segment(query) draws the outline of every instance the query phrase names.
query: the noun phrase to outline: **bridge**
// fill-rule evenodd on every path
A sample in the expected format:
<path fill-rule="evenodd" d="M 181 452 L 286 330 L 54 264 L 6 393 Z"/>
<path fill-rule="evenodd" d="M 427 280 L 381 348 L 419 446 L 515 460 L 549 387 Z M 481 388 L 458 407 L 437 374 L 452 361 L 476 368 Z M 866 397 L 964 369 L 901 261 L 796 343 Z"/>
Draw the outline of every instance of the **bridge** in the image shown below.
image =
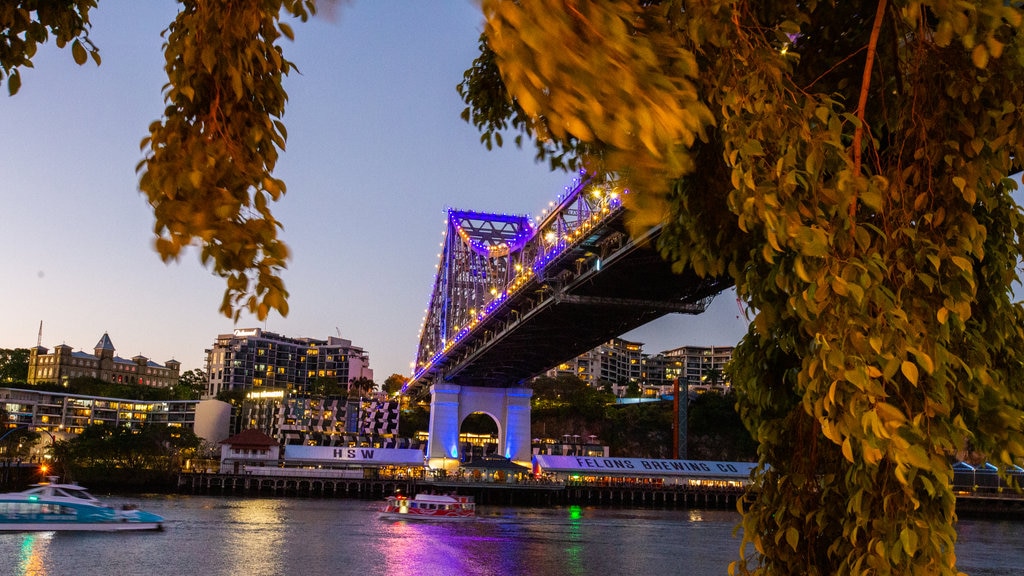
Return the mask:
<path fill-rule="evenodd" d="M 523 459 L 523 441 L 529 454 L 529 392 L 526 381 L 615 337 L 671 313 L 701 314 L 717 294 L 732 285 L 729 278 L 698 278 L 691 270 L 676 274 L 654 247 L 662 227 L 656 227 L 635 238 L 627 231 L 622 197 L 630 192 L 580 173 L 551 209 L 536 220 L 524 215 L 505 215 L 449 210 L 443 248 L 419 343 L 414 373 L 402 394 L 421 396 L 430 390 L 432 403 L 428 450 L 431 461 L 457 457 L 458 426 L 468 414 L 478 411 L 488 413 L 499 423 L 499 443 L 508 458 Z"/>

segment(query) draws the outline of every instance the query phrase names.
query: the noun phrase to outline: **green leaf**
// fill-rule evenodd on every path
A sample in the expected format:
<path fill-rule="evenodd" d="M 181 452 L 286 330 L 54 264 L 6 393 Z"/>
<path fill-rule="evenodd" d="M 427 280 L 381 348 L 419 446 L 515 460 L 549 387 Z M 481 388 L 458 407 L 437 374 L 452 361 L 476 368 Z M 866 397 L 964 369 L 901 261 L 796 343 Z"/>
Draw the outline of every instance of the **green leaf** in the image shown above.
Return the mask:
<path fill-rule="evenodd" d="M 900 541 L 904 551 L 905 551 L 908 556 L 912 556 L 916 553 L 918 544 L 918 537 L 915 531 L 909 527 L 904 527 L 900 533 Z"/>
<path fill-rule="evenodd" d="M 786 541 L 795 552 L 798 548 L 800 537 L 799 531 L 795 527 L 790 527 L 786 529 Z"/>

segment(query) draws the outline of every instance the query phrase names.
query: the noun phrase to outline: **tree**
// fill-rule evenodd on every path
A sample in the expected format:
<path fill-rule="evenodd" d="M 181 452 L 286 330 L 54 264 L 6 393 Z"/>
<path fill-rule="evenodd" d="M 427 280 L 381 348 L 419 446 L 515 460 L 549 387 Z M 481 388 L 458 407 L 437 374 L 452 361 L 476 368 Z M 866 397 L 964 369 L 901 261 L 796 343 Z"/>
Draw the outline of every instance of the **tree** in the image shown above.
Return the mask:
<path fill-rule="evenodd" d="M 713 368 L 706 371 L 704 375 L 704 380 L 708 385 L 712 387 L 716 387 L 720 383 L 722 379 L 722 375 L 721 371 L 715 368 Z"/>
<path fill-rule="evenodd" d="M 18 349 L 0 349 L 0 382 L 26 382 L 28 377 L 28 373 L 30 353 L 28 349 L 16 348 Z"/>
<path fill-rule="evenodd" d="M 638 382 L 634 380 L 628 380 L 625 384 L 626 391 L 625 393 L 625 397 L 638 398 L 642 396 L 642 390 Z"/>
<path fill-rule="evenodd" d="M 326 396 L 344 396 L 347 392 L 338 381 L 337 377 L 326 377 L 316 376 L 310 380 L 307 386 L 307 392 L 312 395 L 323 397 Z"/>
<path fill-rule="evenodd" d="M 967 443 L 1005 467 L 1024 457 L 1024 321 L 1024 311 L 1010 294 L 1023 250 L 1024 221 L 1008 178 L 1024 156 L 1024 66 L 1021 4 L 1002 0 L 837 2 L 663 1 L 612 0 L 559 3 L 484 0 L 485 27 L 478 56 L 458 89 L 467 105 L 463 117 L 481 130 L 486 144 L 502 144 L 502 133 L 535 142 L 539 158 L 559 167 L 585 166 L 596 184 L 629 188 L 626 200 L 634 232 L 662 225 L 657 247 L 676 269 L 730 279 L 756 316 L 734 354 L 730 374 L 741 419 L 759 444 L 759 464 L 746 503 L 742 532 L 757 554 L 733 565 L 740 574 L 955 574 L 955 508 L 950 461 Z"/>
<path fill-rule="evenodd" d="M 226 389 L 221 391 L 216 395 L 216 399 L 230 404 L 234 407 L 241 407 L 246 398 L 247 392 L 242 389 Z"/>
<path fill-rule="evenodd" d="M 193 369 L 180 374 L 178 383 L 175 387 L 175 395 L 181 399 L 198 399 L 206 393 L 208 384 L 206 373 L 199 369 Z"/>
<path fill-rule="evenodd" d="M 389 396 L 392 396 L 401 390 L 409 380 L 408 377 L 397 374 L 393 374 L 386 378 L 382 387 L 383 391 Z"/>
<path fill-rule="evenodd" d="M 0 444 L 0 453 L 6 461 L 19 461 L 28 459 L 33 447 L 40 440 L 41 435 L 37 432 L 26 429 L 17 429 L 6 434 Z M 5 428 L 0 434 L 8 432 Z"/>
<path fill-rule="evenodd" d="M 412 438 L 419 432 L 426 432 L 429 428 L 429 405 L 424 405 L 416 404 L 401 412 L 399 420 L 399 428 L 398 432 L 399 436 L 407 438 Z"/>
<path fill-rule="evenodd" d="M 348 386 L 349 396 L 353 396 L 358 397 L 358 396 L 367 395 L 371 392 L 376 389 L 377 385 L 370 379 L 364 377 L 360 377 L 351 380 Z"/>
<path fill-rule="evenodd" d="M 565 435 L 592 435 L 602 436 L 606 427 L 606 408 L 616 400 L 614 394 L 591 387 L 575 375 L 563 374 L 554 378 L 543 376 L 535 379 L 529 384 L 534 393 L 531 402 L 531 427 L 541 436 L 558 438 Z"/>
<path fill-rule="evenodd" d="M 181 10 L 163 34 L 167 76 L 164 117 L 149 126 L 149 134 L 143 141 L 144 160 L 138 165 L 139 187 L 152 206 L 155 218 L 156 249 L 163 261 L 177 260 L 185 246 L 199 244 L 201 261 L 227 282 L 220 312 L 237 320 L 243 308 L 264 319 L 271 310 L 288 315 L 287 292 L 279 275 L 288 260 L 288 247 L 276 237 L 279 224 L 268 207 L 286 192 L 285 182 L 272 176 L 279 151 L 284 149 L 287 132 L 281 119 L 287 97 L 281 80 L 294 69 L 277 43 L 282 36 L 293 39 L 293 31 L 281 16 L 291 16 L 304 21 L 316 12 L 317 0 L 222 1 L 180 0 Z M 15 0 L 0 4 L 0 82 L 6 81 L 9 94 L 15 95 L 21 86 L 20 67 L 30 67 L 38 46 L 53 37 L 58 47 L 70 46 L 74 60 L 81 65 L 90 59 L 100 65 L 99 48 L 89 39 L 89 15 L 98 0 L 70 0 L 63 2 Z"/>

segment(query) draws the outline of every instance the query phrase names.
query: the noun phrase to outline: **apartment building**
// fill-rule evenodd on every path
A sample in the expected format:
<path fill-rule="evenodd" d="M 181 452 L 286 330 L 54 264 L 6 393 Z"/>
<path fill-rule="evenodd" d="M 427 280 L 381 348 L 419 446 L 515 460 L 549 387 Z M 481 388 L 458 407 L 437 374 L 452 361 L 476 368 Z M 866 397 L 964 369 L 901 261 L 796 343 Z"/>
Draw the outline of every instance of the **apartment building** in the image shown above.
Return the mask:
<path fill-rule="evenodd" d="M 552 377 L 564 374 L 574 375 L 592 386 L 610 385 L 613 392 L 618 396 L 624 396 L 629 385 L 638 386 L 642 396 L 656 397 L 671 394 L 676 379 L 693 391 L 699 392 L 715 389 L 721 390 L 730 385 L 724 370 L 727 363 L 731 360 L 734 346 L 683 346 L 651 355 L 643 353 L 643 344 L 620 339 L 614 339 L 548 371 L 546 375 Z"/>
<path fill-rule="evenodd" d="M 310 338 L 292 338 L 255 328 L 248 328 L 217 336 L 213 346 L 205 351 L 208 382 L 207 397 L 214 397 L 222 391 L 280 390 L 290 393 L 306 394 L 315 391 L 314 387 L 325 382 L 337 384 L 344 388 L 360 378 L 373 379 L 373 373 L 369 366 L 369 356 L 362 348 L 352 345 L 352 341 L 338 337 L 329 337 L 325 340 Z"/>
<path fill-rule="evenodd" d="M 255 429 L 278 441 L 282 445 L 339 446 L 365 446 L 396 447 L 400 408 L 399 401 L 389 401 L 382 397 L 368 398 L 347 398 L 291 395 L 281 390 L 271 391 L 255 391 L 249 392 L 239 408 L 232 432 L 239 433 L 249 429 Z"/>
<path fill-rule="evenodd" d="M 7 414 L 2 429 L 21 428 L 47 433 L 54 440 L 65 439 L 81 433 L 87 426 L 103 424 L 136 429 L 145 424 L 160 424 L 191 428 L 197 435 L 211 442 L 217 442 L 227 437 L 230 412 L 230 405 L 216 400 L 165 400 L 157 401 L 128 399 L 11 388 L 0 388 L 0 405 Z"/>
<path fill-rule="evenodd" d="M 565 374 L 571 374 L 594 387 L 608 383 L 624 390 L 627 384 L 632 383 L 639 384 L 645 377 L 643 359 L 643 344 L 616 338 L 601 345 L 548 371 L 547 375 L 553 377 Z"/>

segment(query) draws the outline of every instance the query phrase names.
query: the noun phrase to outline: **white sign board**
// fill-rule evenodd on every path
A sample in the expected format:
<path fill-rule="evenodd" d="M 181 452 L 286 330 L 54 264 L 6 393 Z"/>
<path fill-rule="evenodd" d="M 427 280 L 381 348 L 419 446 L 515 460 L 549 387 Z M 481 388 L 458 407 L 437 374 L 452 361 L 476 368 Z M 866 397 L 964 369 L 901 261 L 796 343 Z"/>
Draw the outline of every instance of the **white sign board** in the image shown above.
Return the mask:
<path fill-rule="evenodd" d="M 747 478 L 756 464 L 751 462 L 732 462 L 630 458 L 617 458 L 549 455 L 534 455 L 534 469 L 540 472 L 555 472 L 601 474 L 615 476 L 690 476 L 708 478 Z"/>
<path fill-rule="evenodd" d="M 286 445 L 284 449 L 284 461 L 290 462 L 312 463 L 330 465 L 346 464 L 351 465 L 366 465 L 381 466 L 385 465 L 418 466 L 424 466 L 424 452 L 418 449 L 379 448 L 365 447 L 341 447 Z"/>

